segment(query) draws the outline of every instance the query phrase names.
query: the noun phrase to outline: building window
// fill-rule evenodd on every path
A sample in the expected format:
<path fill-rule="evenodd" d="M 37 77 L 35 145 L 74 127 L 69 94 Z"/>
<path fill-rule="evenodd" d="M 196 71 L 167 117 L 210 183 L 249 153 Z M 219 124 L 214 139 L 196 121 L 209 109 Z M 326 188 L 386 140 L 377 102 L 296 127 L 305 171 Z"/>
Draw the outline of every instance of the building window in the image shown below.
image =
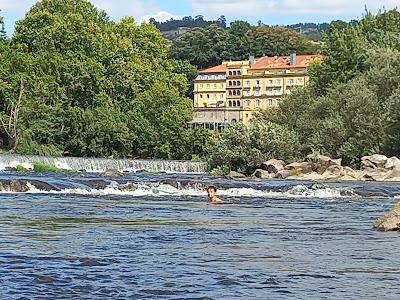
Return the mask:
<path fill-rule="evenodd" d="M 273 99 L 268 99 L 268 106 L 271 106 L 269 107 L 273 106 Z"/>
<path fill-rule="evenodd" d="M 231 122 L 231 123 L 235 124 L 233 123 L 237 123 L 237 120 L 236 119 L 232 119 Z"/>
<path fill-rule="evenodd" d="M 239 75 L 241 75 L 241 71 L 240 70 L 236 73 Z"/>
<path fill-rule="evenodd" d="M 210 97 L 210 95 L 208 93 L 207 96 L 208 100 Z"/>
<path fill-rule="evenodd" d="M 236 76 L 237 74 L 237 72 L 235 71 L 233 71 L 233 76 Z"/>
<path fill-rule="evenodd" d="M 246 100 L 246 107 L 250 107 L 250 100 Z"/>
<path fill-rule="evenodd" d="M 222 94 L 220 94 L 220 99 L 223 100 L 224 99 L 224 95 Z"/>
<path fill-rule="evenodd" d="M 240 101 L 237 101 L 237 106 L 240 107 L 241 105 Z"/>
<path fill-rule="evenodd" d="M 205 101 L 203 104 L 204 107 L 207 107 L 207 103 Z"/>
<path fill-rule="evenodd" d="M 228 84 L 230 86 L 232 86 L 232 81 L 229 81 Z"/>
<path fill-rule="evenodd" d="M 207 84 L 207 88 L 210 88 L 210 84 Z"/>
<path fill-rule="evenodd" d="M 224 84 L 222 83 L 220 84 L 221 88 L 224 88 Z"/>
<path fill-rule="evenodd" d="M 233 101 L 233 107 L 236 107 L 236 101 Z"/>
<path fill-rule="evenodd" d="M 229 90 L 228 95 L 231 96 L 232 96 L 232 92 L 233 91 Z"/>
<path fill-rule="evenodd" d="M 241 91 L 239 89 L 237 92 L 238 97 L 239 96 L 241 95 Z"/>
<path fill-rule="evenodd" d="M 236 86 L 236 81 L 233 81 L 233 86 Z"/>
<path fill-rule="evenodd" d="M 237 86 L 240 86 L 241 84 L 241 82 L 239 81 L 237 81 Z"/>
<path fill-rule="evenodd" d="M 259 86 L 260 84 L 260 80 L 256 80 L 256 85 Z"/>
<path fill-rule="evenodd" d="M 232 101 L 229 101 L 228 104 L 229 107 L 232 107 Z"/>
<path fill-rule="evenodd" d="M 201 90 L 203 88 L 203 84 L 200 84 L 199 87 Z"/>
<path fill-rule="evenodd" d="M 199 95 L 202 100 L 203 96 L 203 95 L 201 94 Z"/>
<path fill-rule="evenodd" d="M 250 87 L 250 81 L 246 81 L 246 87 Z"/>
<path fill-rule="evenodd" d="M 256 107 L 260 107 L 260 99 L 256 99 L 255 104 Z"/>
<path fill-rule="evenodd" d="M 273 84 L 273 80 L 269 80 L 269 86 L 272 86 Z"/>
<path fill-rule="evenodd" d="M 217 88 L 217 84 L 215 82 L 214 87 L 215 88 Z"/>
<path fill-rule="evenodd" d="M 231 77 L 232 75 L 232 71 L 229 71 L 228 75 L 229 74 Z"/>

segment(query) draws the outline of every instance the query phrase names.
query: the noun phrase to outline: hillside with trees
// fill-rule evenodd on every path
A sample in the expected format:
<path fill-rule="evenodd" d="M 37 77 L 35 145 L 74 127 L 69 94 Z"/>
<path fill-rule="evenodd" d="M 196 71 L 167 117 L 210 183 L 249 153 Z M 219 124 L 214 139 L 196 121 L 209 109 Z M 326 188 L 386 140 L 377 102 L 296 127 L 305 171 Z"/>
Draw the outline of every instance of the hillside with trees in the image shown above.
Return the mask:
<path fill-rule="evenodd" d="M 194 28 L 173 41 L 170 51 L 171 58 L 179 60 L 186 60 L 195 66 L 200 69 L 220 64 L 224 60 L 240 60 L 248 58 L 249 53 L 259 57 L 265 55 L 269 56 L 282 55 L 288 55 L 293 48 L 300 54 L 315 54 L 319 48 L 312 44 L 298 33 L 293 30 L 281 27 L 272 27 L 264 25 L 260 26 L 251 26 L 248 22 L 240 21 L 236 21 L 231 24 L 228 30 L 216 25 L 212 25 L 204 28 Z"/>
<path fill-rule="evenodd" d="M 216 20 L 205 20 L 203 15 L 198 15 L 194 17 L 190 16 L 186 16 L 179 20 L 171 19 L 164 22 L 159 22 L 155 20 L 157 19 L 151 18 L 149 20 L 150 23 L 155 25 L 159 30 L 163 32 L 178 29 L 179 27 L 196 28 L 200 28 L 207 27 L 214 24 L 219 26 L 225 29 L 227 25 L 225 16 L 221 16 Z"/>

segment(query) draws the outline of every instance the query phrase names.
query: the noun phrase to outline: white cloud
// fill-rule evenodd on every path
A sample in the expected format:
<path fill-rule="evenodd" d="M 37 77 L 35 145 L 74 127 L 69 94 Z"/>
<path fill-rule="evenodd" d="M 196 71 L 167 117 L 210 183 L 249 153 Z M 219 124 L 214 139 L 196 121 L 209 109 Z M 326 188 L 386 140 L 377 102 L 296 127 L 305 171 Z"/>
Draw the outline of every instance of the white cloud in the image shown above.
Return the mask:
<path fill-rule="evenodd" d="M 183 18 L 181 16 L 177 16 L 165 11 L 160 11 L 154 14 L 148 14 L 141 17 L 140 22 L 148 22 L 150 18 L 153 18 L 160 22 L 163 22 L 172 18 L 175 19 L 179 19 Z"/>
<path fill-rule="evenodd" d="M 376 11 L 384 7 L 388 9 L 400 7 L 400 0 L 302 0 L 248 0 L 244 1 L 240 0 L 190 0 L 194 14 L 200 14 L 214 18 L 222 15 L 235 17 L 240 16 L 257 17 L 261 18 L 271 16 L 281 16 L 308 15 L 331 16 L 359 16 L 363 13 L 365 6 L 372 11 Z"/>

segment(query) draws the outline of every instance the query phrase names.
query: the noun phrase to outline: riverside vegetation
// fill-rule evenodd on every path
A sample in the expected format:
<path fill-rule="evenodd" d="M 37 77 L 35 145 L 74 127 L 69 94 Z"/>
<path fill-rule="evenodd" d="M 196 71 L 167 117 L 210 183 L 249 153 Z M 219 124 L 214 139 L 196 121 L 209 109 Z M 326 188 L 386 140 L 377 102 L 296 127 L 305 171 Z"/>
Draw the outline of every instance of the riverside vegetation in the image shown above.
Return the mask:
<path fill-rule="evenodd" d="M 159 31 L 151 24 L 137 25 L 131 17 L 112 22 L 105 13 L 96 9 L 90 2 L 83 0 L 43 0 L 32 7 L 23 20 L 17 23 L 14 35 L 9 39 L 1 29 L 0 38 L 0 143 L 3 150 L 22 154 L 157 158 L 166 159 L 206 159 L 215 174 L 226 174 L 232 170 L 250 175 L 266 161 L 277 157 L 289 163 L 304 159 L 308 154 L 313 153 L 342 158 L 344 165 L 358 167 L 363 156 L 379 153 L 389 156 L 400 156 L 400 42 L 400 13 L 396 10 L 380 12 L 376 15 L 368 13 L 357 23 L 333 22 L 324 35 L 322 51 L 324 62 L 313 65 L 310 70 L 310 85 L 287 96 L 279 108 L 260 113 L 258 118 L 248 127 L 239 124 L 230 127 L 222 133 L 214 134 L 205 130 L 187 130 L 186 125 L 192 118 L 189 81 L 197 76 L 196 67 L 218 62 L 229 54 L 231 58 L 241 58 L 248 50 L 246 39 L 265 42 L 250 44 L 255 54 L 284 54 L 292 48 L 308 51 L 303 39 L 286 29 L 272 28 L 265 26 L 251 27 L 245 22 L 237 21 L 227 30 L 212 25 L 202 29 L 208 32 L 191 31 L 175 41 L 170 49 Z M 210 38 L 222 37 L 224 44 L 210 43 L 210 49 L 201 49 L 189 42 L 200 33 Z M 223 53 L 226 48 L 233 49 L 231 53 Z M 267 49 L 279 49 L 272 53 Z"/>

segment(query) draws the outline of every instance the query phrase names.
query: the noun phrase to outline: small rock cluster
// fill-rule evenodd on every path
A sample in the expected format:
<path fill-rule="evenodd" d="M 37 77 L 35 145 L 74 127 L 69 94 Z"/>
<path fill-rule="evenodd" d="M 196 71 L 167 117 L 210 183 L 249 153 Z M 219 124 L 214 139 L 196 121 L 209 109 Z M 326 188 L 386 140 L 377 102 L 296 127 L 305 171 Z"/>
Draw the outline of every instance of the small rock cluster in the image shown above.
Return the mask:
<path fill-rule="evenodd" d="M 297 179 L 304 180 L 327 181 L 331 180 L 340 181 L 389 181 L 400 182 L 400 159 L 396 157 L 389 158 L 383 155 L 378 154 L 362 157 L 360 170 L 355 170 L 346 166 L 342 166 L 342 159 L 333 159 L 327 156 L 315 154 L 309 154 L 305 162 L 295 162 L 287 165 L 283 160 L 272 159 L 263 163 L 251 176 L 255 178 L 266 179 Z M 231 172 L 229 178 L 245 178 L 243 174 L 236 172 Z"/>

